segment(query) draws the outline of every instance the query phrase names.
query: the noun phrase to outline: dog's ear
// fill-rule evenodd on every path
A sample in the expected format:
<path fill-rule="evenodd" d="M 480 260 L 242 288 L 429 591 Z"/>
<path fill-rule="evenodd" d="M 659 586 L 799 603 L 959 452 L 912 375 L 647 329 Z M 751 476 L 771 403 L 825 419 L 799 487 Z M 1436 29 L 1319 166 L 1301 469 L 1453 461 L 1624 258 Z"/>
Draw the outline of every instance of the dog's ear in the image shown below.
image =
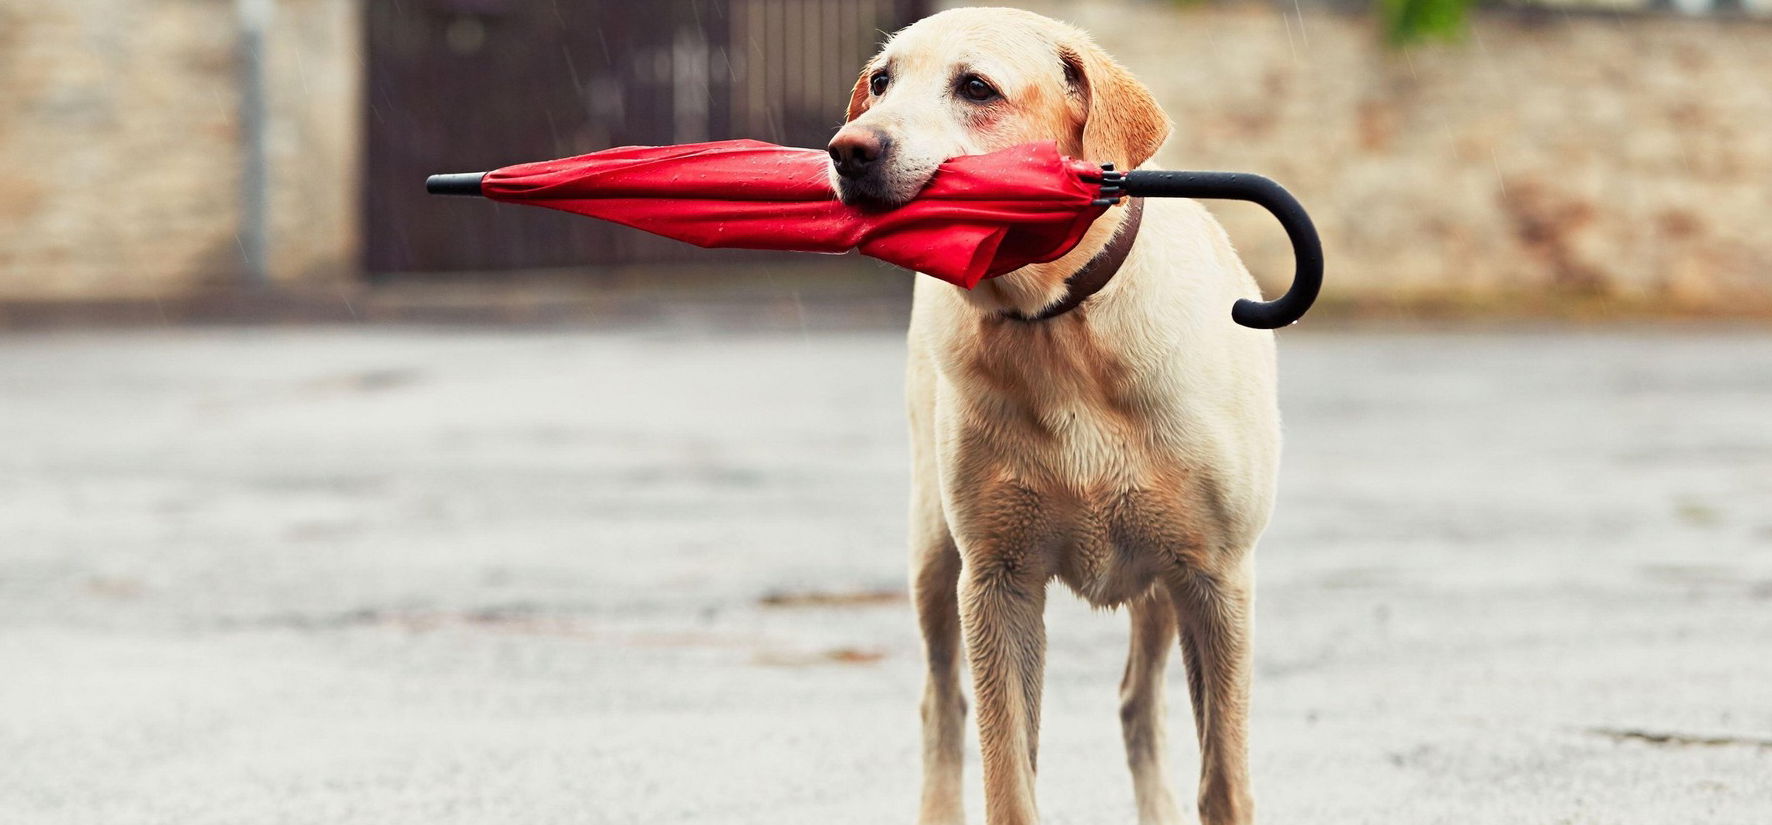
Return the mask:
<path fill-rule="evenodd" d="M 846 113 L 845 122 L 853 121 L 868 109 L 870 98 L 871 75 L 874 70 L 870 67 L 864 67 L 861 72 L 852 90 Z"/>
<path fill-rule="evenodd" d="M 1081 146 L 1084 160 L 1098 163 L 1112 161 L 1120 170 L 1129 170 L 1148 160 L 1171 133 L 1171 123 L 1148 89 L 1127 70 L 1091 42 L 1059 47 L 1067 81 L 1082 99 Z"/>

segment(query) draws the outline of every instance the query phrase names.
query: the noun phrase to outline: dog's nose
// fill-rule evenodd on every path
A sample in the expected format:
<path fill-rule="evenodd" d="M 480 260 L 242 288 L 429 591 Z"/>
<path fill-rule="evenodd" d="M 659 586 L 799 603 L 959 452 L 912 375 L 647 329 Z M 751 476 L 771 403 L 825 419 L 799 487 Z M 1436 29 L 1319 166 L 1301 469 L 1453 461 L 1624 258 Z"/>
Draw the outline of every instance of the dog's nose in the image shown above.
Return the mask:
<path fill-rule="evenodd" d="M 834 167 L 840 176 L 849 179 L 859 178 L 869 173 L 884 155 L 888 146 L 888 141 L 881 133 L 868 129 L 842 129 L 831 141 L 828 148 Z"/>

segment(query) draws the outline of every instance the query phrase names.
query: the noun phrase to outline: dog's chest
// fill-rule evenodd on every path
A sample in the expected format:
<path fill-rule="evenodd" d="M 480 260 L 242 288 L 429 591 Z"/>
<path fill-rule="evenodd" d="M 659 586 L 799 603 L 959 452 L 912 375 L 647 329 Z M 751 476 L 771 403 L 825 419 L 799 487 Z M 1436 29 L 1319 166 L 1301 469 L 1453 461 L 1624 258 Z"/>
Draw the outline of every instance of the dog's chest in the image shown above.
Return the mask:
<path fill-rule="evenodd" d="M 1213 479 L 1190 457 L 1178 399 L 1163 393 L 1162 382 L 1151 381 L 1089 341 L 1060 333 L 1025 337 L 1014 346 L 972 348 L 957 364 L 951 414 L 945 417 L 944 473 L 959 532 L 1044 553 L 1053 573 L 1094 604 L 1112 605 L 1140 595 L 1166 569 L 1189 562 L 1204 544 L 1201 533 L 1216 511 Z"/>

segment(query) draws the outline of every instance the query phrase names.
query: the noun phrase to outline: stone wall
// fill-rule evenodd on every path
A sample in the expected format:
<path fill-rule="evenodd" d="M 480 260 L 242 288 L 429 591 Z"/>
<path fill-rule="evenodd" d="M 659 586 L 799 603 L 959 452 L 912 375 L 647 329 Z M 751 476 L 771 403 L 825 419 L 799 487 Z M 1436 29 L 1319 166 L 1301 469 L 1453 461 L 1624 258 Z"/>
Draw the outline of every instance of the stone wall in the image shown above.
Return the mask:
<path fill-rule="evenodd" d="M 1084 26 L 1151 85 L 1178 126 L 1159 161 L 1171 167 L 1259 171 L 1280 180 L 1302 199 L 1320 225 L 1330 263 L 1325 297 L 1330 302 L 1378 304 L 1437 302 L 1536 311 L 1536 304 L 1636 307 L 1650 311 L 1739 312 L 1772 310 L 1772 44 L 1772 26 L 1765 22 L 1656 15 L 1478 13 L 1465 42 L 1394 50 L 1383 47 L 1372 16 L 1291 4 L 1182 4 L 1165 0 L 1057 0 L 1016 4 Z M 1253 270 L 1269 284 L 1283 282 L 1290 267 L 1283 235 L 1258 208 L 1215 204 Z"/>
<path fill-rule="evenodd" d="M 169 294 L 238 279 L 243 261 L 236 236 L 239 160 L 233 0 L 0 0 L 0 298 L 110 298 Z M 280 281 L 344 277 L 355 270 L 361 19 L 356 0 L 279 0 L 267 54 L 271 113 L 273 276 Z"/>
<path fill-rule="evenodd" d="M 1088 27 L 1156 90 L 1178 126 L 1159 161 L 1171 167 L 1260 170 L 1293 188 L 1320 223 L 1330 261 L 1327 302 L 1360 305 L 1444 303 L 1461 308 L 1533 309 L 1569 303 L 1704 313 L 1772 310 L 1772 92 L 1772 24 L 1656 15 L 1480 13 L 1464 42 L 1394 51 L 1381 46 L 1372 17 L 1309 4 L 1183 4 L 1166 0 L 1032 0 L 1023 5 Z M 232 0 L 0 0 L 0 299 L 157 297 L 238 279 L 242 263 L 236 233 L 239 161 Z M 274 276 L 287 282 L 357 277 L 362 71 L 361 0 L 279 0 L 270 45 Z M 1291 266 L 1282 234 L 1258 208 L 1216 204 L 1256 274 L 1275 286 Z"/>

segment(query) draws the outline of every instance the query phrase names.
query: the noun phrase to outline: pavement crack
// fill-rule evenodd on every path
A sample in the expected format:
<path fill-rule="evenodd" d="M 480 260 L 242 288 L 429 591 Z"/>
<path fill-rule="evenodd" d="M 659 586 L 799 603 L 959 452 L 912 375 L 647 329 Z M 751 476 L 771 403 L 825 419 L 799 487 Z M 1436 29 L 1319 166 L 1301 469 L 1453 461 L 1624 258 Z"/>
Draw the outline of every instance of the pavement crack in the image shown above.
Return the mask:
<path fill-rule="evenodd" d="M 1668 747 L 1717 747 L 1746 746 L 1772 750 L 1772 738 L 1728 735 L 1702 735 L 1628 728 L 1595 727 L 1587 729 L 1589 733 L 1610 738 L 1616 741 L 1633 741 Z"/>

